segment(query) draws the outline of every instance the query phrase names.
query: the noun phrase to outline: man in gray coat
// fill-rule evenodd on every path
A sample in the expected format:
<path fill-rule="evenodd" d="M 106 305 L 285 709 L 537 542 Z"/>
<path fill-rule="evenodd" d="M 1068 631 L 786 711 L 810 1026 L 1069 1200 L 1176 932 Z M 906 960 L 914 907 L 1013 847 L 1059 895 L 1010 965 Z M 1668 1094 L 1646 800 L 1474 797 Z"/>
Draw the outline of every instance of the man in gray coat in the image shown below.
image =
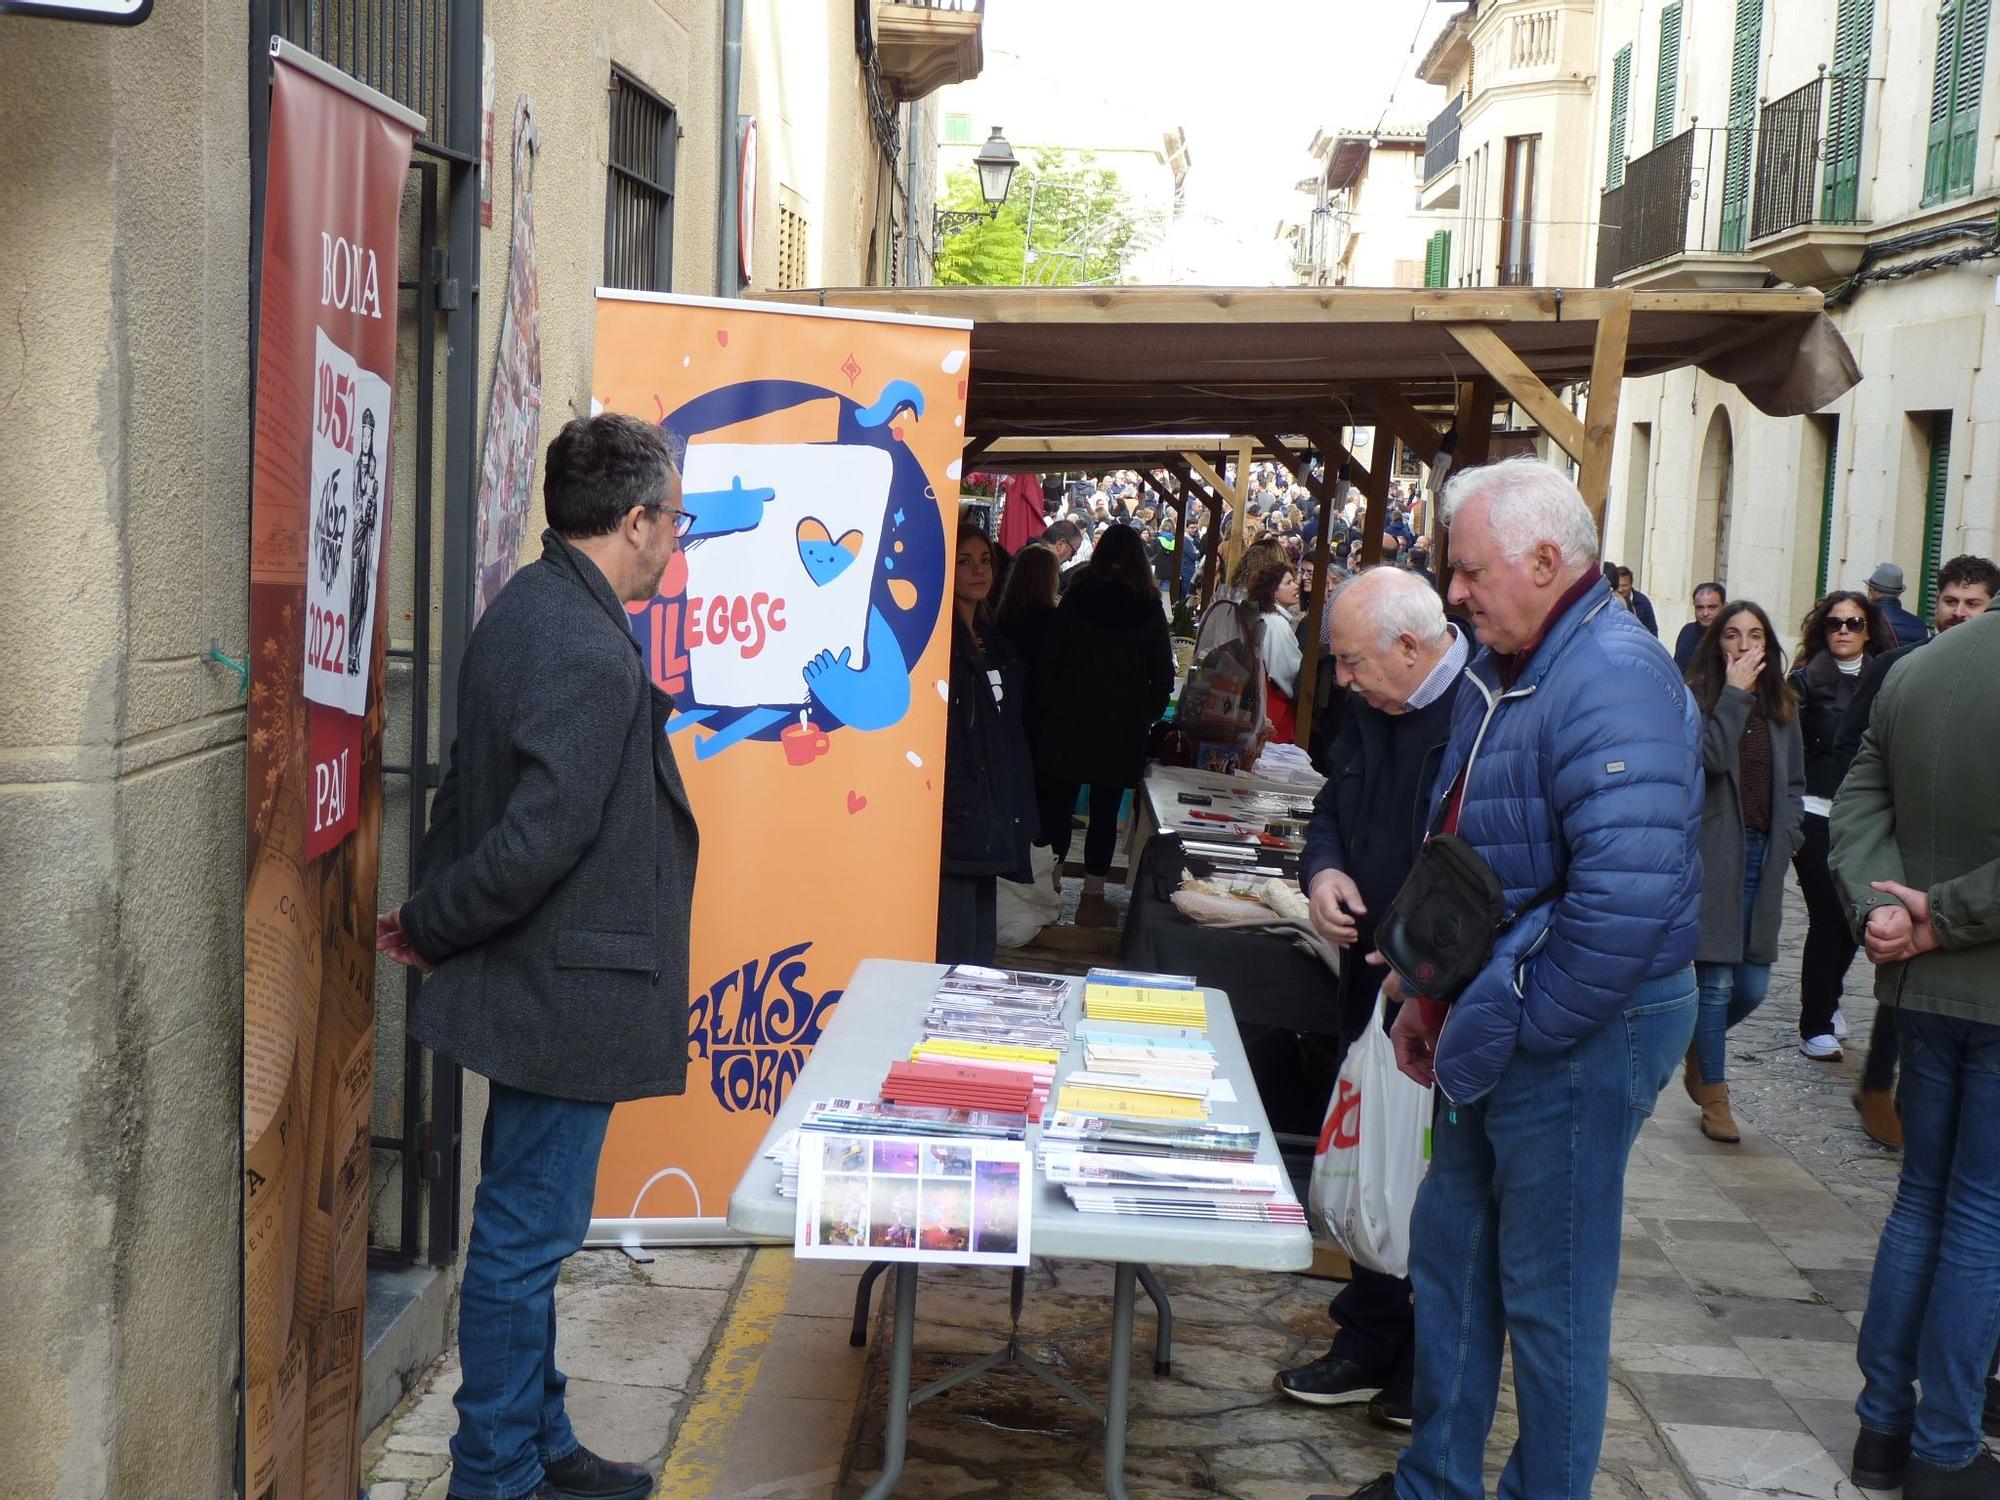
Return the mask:
<path fill-rule="evenodd" d="M 689 928 L 697 848 L 696 828 L 664 731 L 673 701 L 650 683 L 624 607 L 654 594 L 682 527 L 680 481 L 661 433 L 634 418 L 609 414 L 569 422 L 546 453 L 544 555 L 508 582 L 471 634 L 460 674 L 459 734 L 418 859 L 418 890 L 378 922 L 378 948 L 429 973 L 409 1017 L 412 1036 L 492 1081 L 460 1307 L 461 1380 L 449 1495 L 466 1500 L 640 1500 L 653 1486 L 643 1468 L 602 1460 L 578 1443 L 564 1410 L 565 1377 L 555 1364 L 554 1288 L 561 1262 L 580 1247 L 588 1226 L 598 1158 L 614 1101 L 682 1092 L 685 1081 Z"/>
<path fill-rule="evenodd" d="M 2000 734 L 2000 616 L 1988 612 L 1917 652 L 1888 678 L 1832 810 L 1830 867 L 1877 972 L 1877 1002 L 1897 1007 L 1903 1069 L 1897 1095 L 1906 1139 L 1897 1194 L 1881 1237 L 1857 1350 L 1864 1381 L 1852 1471 L 1855 1484 L 1875 1490 L 1902 1485 L 1906 1500 L 1989 1500 L 2000 1493 L 2000 1463 L 1981 1446 L 1982 1389 L 2000 1334 L 2000 1047 L 2000 780 L 1992 772 L 1993 747 Z"/>

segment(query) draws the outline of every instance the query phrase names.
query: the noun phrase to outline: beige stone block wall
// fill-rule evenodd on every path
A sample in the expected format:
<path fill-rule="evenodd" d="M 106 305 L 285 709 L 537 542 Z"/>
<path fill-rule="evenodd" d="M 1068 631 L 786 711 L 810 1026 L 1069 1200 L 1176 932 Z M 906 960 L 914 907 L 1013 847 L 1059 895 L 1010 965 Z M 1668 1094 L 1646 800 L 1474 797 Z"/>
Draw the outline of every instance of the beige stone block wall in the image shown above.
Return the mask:
<path fill-rule="evenodd" d="M 8 1018 L 0 1043 L 0 1247 L 8 1291 L 0 1303 L 0 1467 L 16 1493 L 65 1497 L 226 1495 L 233 1475 L 243 774 L 237 679 L 200 659 L 213 637 L 240 654 L 246 625 L 247 37 L 238 7 L 163 7 L 136 30 L 0 20 L 0 203 L 0 536 L 0 983 Z"/>

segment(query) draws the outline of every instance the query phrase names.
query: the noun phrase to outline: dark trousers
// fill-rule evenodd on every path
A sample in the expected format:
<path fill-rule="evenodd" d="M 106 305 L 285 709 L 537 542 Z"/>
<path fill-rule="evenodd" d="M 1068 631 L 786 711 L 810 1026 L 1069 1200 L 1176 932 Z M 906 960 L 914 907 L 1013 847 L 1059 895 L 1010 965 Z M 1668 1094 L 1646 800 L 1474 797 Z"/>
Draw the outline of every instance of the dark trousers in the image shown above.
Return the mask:
<path fill-rule="evenodd" d="M 1872 1030 L 1869 1049 L 1863 1072 L 1862 1088 L 1872 1091 L 1886 1091 L 1894 1088 L 1899 1050 L 1896 1011 L 1893 1006 L 1878 1005 Z"/>
<path fill-rule="evenodd" d="M 1415 1317 L 1411 1284 L 1407 1277 L 1396 1277 L 1355 1264 L 1350 1281 L 1330 1303 L 1329 1312 L 1338 1326 L 1330 1350 L 1334 1356 L 1354 1362 L 1386 1382 L 1411 1365 L 1415 1340 Z"/>
<path fill-rule="evenodd" d="M 1840 1004 L 1844 980 L 1858 948 L 1847 921 L 1845 906 L 1828 866 L 1829 830 L 1828 819 L 1809 813 L 1804 816 L 1804 841 L 1793 860 L 1808 914 L 1808 931 L 1802 959 L 1799 1032 L 1803 1040 L 1833 1033 L 1832 1014 Z"/>
<path fill-rule="evenodd" d="M 1085 839 L 1085 870 L 1090 875 L 1108 875 L 1115 853 L 1120 809 L 1126 787 L 1093 785 L 1089 789 L 1089 823 Z M 1072 842 L 1071 814 L 1080 790 L 1080 784 L 1038 779 L 1038 798 L 1043 841 L 1053 849 L 1059 867 L 1067 858 Z"/>
<path fill-rule="evenodd" d="M 941 876 L 938 920 L 936 962 L 948 964 L 960 963 L 990 966 L 994 963 L 997 943 L 997 876 L 963 876 L 947 874 Z"/>

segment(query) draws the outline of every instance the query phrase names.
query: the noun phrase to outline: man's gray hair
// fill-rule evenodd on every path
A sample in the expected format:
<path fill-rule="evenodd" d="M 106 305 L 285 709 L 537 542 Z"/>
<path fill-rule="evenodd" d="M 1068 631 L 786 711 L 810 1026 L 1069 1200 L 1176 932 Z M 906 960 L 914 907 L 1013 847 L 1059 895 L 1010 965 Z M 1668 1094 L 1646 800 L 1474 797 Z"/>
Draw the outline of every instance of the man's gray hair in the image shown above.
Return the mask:
<path fill-rule="evenodd" d="M 1564 563 L 1573 569 L 1595 561 L 1600 553 L 1596 523 L 1576 486 L 1558 470 L 1529 454 L 1457 472 L 1446 482 L 1440 508 L 1447 528 L 1466 504 L 1482 499 L 1490 502 L 1489 521 L 1504 559 L 1518 562 L 1545 541 L 1557 546 Z"/>
<path fill-rule="evenodd" d="M 1333 604 L 1352 589 L 1362 589 L 1356 604 L 1375 631 L 1377 649 L 1385 649 L 1403 635 L 1408 634 L 1421 646 L 1432 646 L 1446 638 L 1447 626 L 1442 601 L 1435 588 L 1419 575 L 1388 565 L 1378 565 L 1357 573 L 1342 582 L 1332 593 Z"/>

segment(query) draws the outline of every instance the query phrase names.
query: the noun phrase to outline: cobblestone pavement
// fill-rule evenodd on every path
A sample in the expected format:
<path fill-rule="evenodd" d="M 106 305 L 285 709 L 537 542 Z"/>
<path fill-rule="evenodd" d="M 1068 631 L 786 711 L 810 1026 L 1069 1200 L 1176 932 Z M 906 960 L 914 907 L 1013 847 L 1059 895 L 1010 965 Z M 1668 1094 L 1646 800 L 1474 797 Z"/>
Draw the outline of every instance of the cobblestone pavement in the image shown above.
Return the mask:
<path fill-rule="evenodd" d="M 1705 1141 L 1679 1084 L 1670 1087 L 1636 1146 L 1627 1186 L 1623 1267 L 1614 1318 L 1614 1374 L 1598 1500 L 1859 1500 L 1843 1469 L 1853 1440 L 1854 1344 L 1879 1228 L 1893 1195 L 1897 1158 L 1865 1137 L 1850 1103 L 1874 1016 L 1865 961 L 1851 973 L 1845 1010 L 1853 1035 L 1842 1063 L 1811 1062 L 1797 1051 L 1797 959 L 1804 919 L 1789 894 L 1784 949 L 1767 1003 L 1730 1037 L 1730 1081 L 1745 1141 L 1731 1148 Z M 598 1450 L 664 1470 L 662 1492 L 679 1500 L 736 1495 L 761 1500 L 852 1500 L 880 1467 L 888 1327 L 879 1291 L 869 1349 L 846 1346 L 853 1267 L 793 1262 L 786 1250 L 663 1251 L 649 1268 L 597 1251 L 573 1259 L 557 1295 L 563 1356 L 578 1433 Z M 1361 1412 L 1299 1407 L 1271 1390 L 1272 1371 L 1324 1350 L 1332 1284 L 1295 1276 L 1165 1271 L 1177 1321 L 1172 1374 L 1152 1374 L 1148 1306 L 1140 1300 L 1127 1476 L 1135 1497 L 1297 1500 L 1312 1492 L 1344 1495 L 1391 1465 L 1401 1435 L 1373 1426 Z M 1103 1493 L 1098 1424 L 1018 1370 L 1000 1370 L 917 1409 L 900 1495 L 932 1500 L 1075 1500 Z M 1109 1267 L 1037 1264 L 1030 1273 L 1022 1344 L 1097 1394 L 1108 1346 Z M 448 1360 L 370 1441 L 365 1455 L 371 1500 L 442 1500 L 457 1366 Z M 920 1292 L 915 1381 L 920 1384 L 1004 1343 L 1008 1319 L 1004 1272 L 927 1271 Z M 1495 1475 L 1516 1429 L 1505 1390 L 1488 1455 Z"/>

